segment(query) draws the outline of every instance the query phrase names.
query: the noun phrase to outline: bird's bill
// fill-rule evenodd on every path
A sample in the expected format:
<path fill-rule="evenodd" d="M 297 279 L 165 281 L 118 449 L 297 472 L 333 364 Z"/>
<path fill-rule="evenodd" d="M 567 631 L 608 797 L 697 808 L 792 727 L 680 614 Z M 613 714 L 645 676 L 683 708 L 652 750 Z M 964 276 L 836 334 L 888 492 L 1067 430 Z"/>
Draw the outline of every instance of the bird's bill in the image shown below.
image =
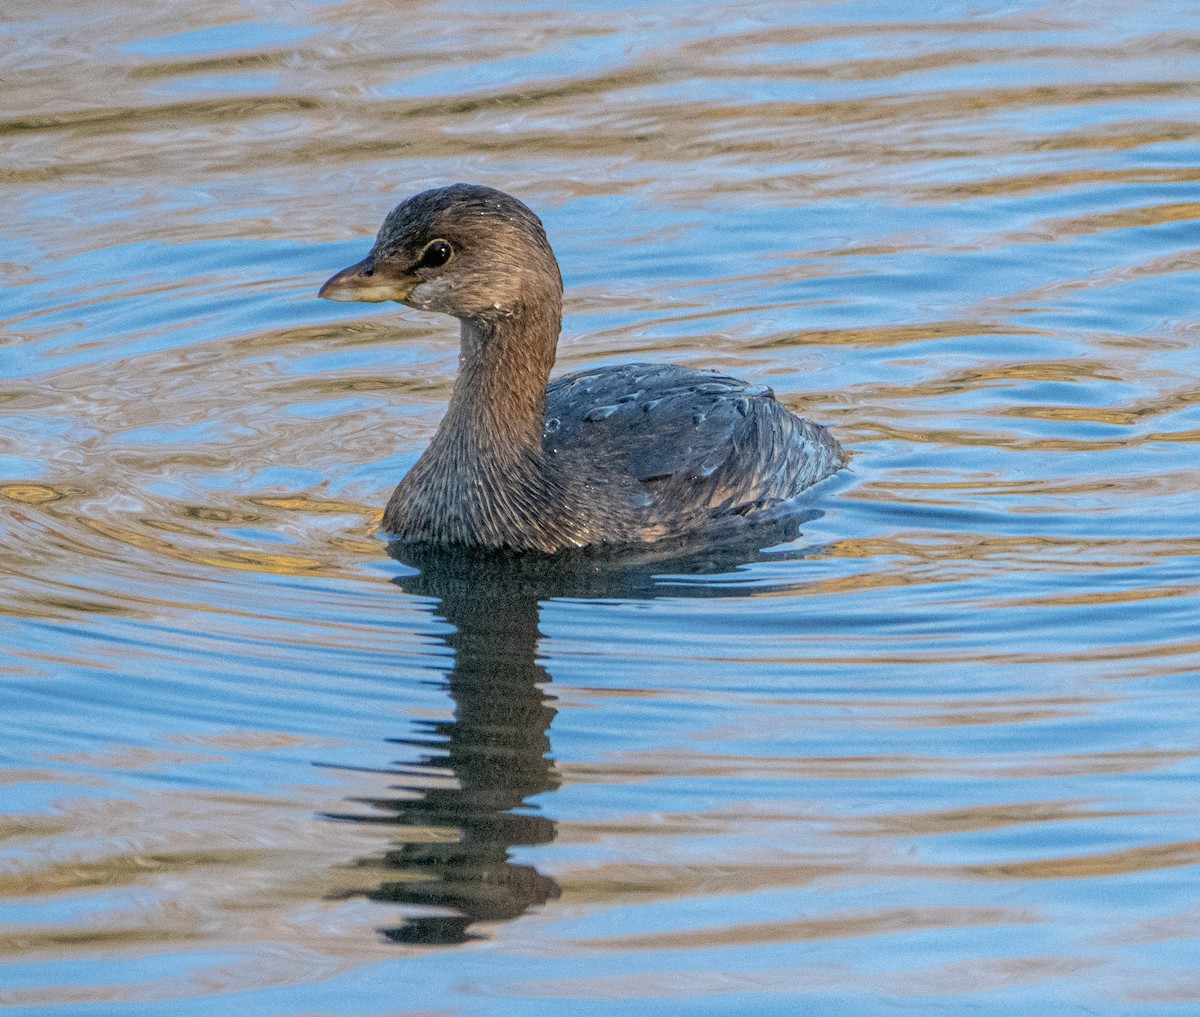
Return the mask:
<path fill-rule="evenodd" d="M 342 270 L 334 275 L 323 284 L 318 293 L 319 298 L 342 302 L 378 302 L 393 301 L 402 302 L 408 295 L 417 281 L 410 277 L 397 277 L 390 275 L 376 263 L 371 256 Z"/>

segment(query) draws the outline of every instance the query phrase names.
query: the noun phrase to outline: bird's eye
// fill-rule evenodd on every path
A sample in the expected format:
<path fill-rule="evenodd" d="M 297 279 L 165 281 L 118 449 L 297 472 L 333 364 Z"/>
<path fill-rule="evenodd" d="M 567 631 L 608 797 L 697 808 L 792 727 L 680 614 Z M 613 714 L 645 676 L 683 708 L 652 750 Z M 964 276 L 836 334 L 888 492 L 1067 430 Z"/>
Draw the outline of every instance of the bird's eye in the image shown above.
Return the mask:
<path fill-rule="evenodd" d="M 435 239 L 424 248 L 418 263 L 419 267 L 428 268 L 434 268 L 439 267 L 447 263 L 453 255 L 454 251 L 450 243 L 442 239 Z"/>

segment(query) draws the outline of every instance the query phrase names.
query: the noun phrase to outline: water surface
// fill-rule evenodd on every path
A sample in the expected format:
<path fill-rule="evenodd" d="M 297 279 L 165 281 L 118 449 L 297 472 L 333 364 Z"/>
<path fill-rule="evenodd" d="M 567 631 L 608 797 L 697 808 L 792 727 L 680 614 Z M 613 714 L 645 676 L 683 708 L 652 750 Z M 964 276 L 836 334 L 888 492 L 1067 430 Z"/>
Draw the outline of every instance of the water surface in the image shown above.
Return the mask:
<path fill-rule="evenodd" d="M 131 2 L 108 7 L 17 0 L 0 27 L 0 749 L 0 1005 L 39 1015 L 623 1014 L 1200 1013 L 1200 528 L 1200 238 L 1200 24 L 1188 3 L 930 4 L 501 3 Z M 379 510 L 440 419 L 457 364 L 453 324 L 411 311 L 317 302 L 319 282 L 363 254 L 383 214 L 407 193 L 461 179 L 516 192 L 544 217 L 568 286 L 560 370 L 643 358 L 718 368 L 772 386 L 789 407 L 835 428 L 853 463 L 809 504 L 797 534 L 633 560 L 483 568 L 468 560 L 396 561 L 374 531 Z"/>

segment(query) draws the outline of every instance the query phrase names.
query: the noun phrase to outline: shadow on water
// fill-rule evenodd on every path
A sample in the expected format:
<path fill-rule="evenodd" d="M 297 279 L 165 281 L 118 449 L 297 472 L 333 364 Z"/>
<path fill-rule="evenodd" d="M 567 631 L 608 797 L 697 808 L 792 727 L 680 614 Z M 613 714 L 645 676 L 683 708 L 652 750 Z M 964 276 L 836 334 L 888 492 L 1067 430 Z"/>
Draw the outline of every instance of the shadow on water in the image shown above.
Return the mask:
<path fill-rule="evenodd" d="M 556 712 L 546 689 L 552 678 L 537 658 L 541 604 L 555 598 L 649 600 L 659 596 L 707 597 L 723 595 L 720 586 L 692 583 L 673 584 L 665 577 L 726 574 L 767 556 L 762 547 L 795 540 L 797 523 L 819 516 L 812 512 L 778 525 L 751 527 L 721 546 L 676 546 L 630 555 L 576 554 L 524 557 L 394 546 L 391 555 L 420 572 L 392 580 L 408 594 L 437 600 L 431 611 L 455 628 L 443 639 L 454 660 L 445 680 L 454 707 L 453 720 L 414 721 L 415 733 L 394 742 L 419 749 L 421 756 L 387 771 L 402 779 L 387 796 L 353 799 L 373 810 L 370 814 L 330 814 L 328 818 L 396 827 L 394 847 L 363 865 L 384 869 L 389 877 L 364 895 L 373 900 L 404 905 L 412 910 L 400 925 L 382 930 L 386 938 L 402 944 L 453 945 L 482 937 L 470 930 L 478 922 L 508 921 L 560 895 L 558 883 L 532 866 L 511 861 L 512 849 L 551 843 L 557 826 L 531 799 L 561 784 L 551 754 L 549 729 Z M 813 549 L 797 546 L 770 555 L 771 559 L 808 557 Z"/>

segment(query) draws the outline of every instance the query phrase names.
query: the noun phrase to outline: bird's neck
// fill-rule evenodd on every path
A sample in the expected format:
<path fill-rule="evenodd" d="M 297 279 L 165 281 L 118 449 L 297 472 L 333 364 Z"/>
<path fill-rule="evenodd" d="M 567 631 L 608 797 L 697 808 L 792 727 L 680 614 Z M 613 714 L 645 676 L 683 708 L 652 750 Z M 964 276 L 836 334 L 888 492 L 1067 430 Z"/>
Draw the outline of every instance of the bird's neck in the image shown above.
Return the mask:
<path fill-rule="evenodd" d="M 491 321 L 464 320 L 460 369 L 446 414 L 428 448 L 394 492 L 383 517 L 384 528 L 404 539 L 550 551 L 588 542 L 588 530 L 571 505 L 560 480 L 551 473 L 542 450 L 547 385 L 560 323 L 557 303 L 551 312 L 531 317 L 517 310 Z"/>
<path fill-rule="evenodd" d="M 444 461 L 454 460 L 457 468 L 470 471 L 473 465 L 492 464 L 502 469 L 515 461 L 540 461 L 547 387 L 561 324 L 561 312 L 555 307 L 540 309 L 535 301 L 486 318 L 463 319 L 459 371 L 445 416 L 426 454 Z"/>

